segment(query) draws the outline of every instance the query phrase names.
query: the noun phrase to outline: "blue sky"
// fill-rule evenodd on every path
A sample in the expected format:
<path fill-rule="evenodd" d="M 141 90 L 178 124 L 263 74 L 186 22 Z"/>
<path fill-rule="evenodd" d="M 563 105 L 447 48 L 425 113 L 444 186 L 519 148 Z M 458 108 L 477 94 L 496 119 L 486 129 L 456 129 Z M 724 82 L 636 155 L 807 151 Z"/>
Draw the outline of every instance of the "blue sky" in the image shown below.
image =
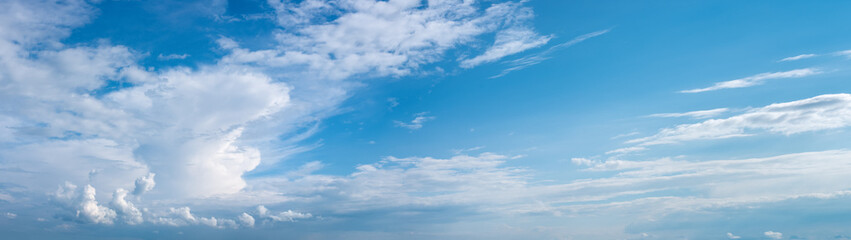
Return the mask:
<path fill-rule="evenodd" d="M 851 3 L 836 1 L 648 1 L 302 0 L 92 1 L 0 0 L 0 234 L 16 239 L 712 239 L 847 239 L 850 208 L 851 134 L 850 31 L 846 12 Z"/>

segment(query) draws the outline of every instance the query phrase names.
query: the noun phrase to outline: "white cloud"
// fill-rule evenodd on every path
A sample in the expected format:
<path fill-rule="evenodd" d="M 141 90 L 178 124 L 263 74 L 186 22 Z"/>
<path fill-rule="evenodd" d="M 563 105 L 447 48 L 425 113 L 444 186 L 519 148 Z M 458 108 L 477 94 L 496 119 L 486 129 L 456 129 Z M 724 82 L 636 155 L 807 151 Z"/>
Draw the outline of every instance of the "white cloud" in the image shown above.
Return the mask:
<path fill-rule="evenodd" d="M 465 68 L 471 68 L 481 64 L 495 61 L 507 56 L 544 45 L 552 38 L 548 36 L 540 36 L 535 32 L 531 30 L 523 28 L 512 28 L 498 32 L 494 44 L 481 55 L 461 61 L 461 66 Z"/>
<path fill-rule="evenodd" d="M 843 50 L 845 51 L 841 51 L 835 52 L 835 54 L 840 56 L 851 57 L 851 50 Z"/>
<path fill-rule="evenodd" d="M 142 214 L 140 210 L 136 208 L 134 204 L 126 200 L 128 193 L 126 190 L 120 188 L 115 190 L 113 194 L 113 199 L 110 203 L 110 207 L 115 211 L 117 215 L 123 219 L 127 224 L 134 225 L 144 222 Z"/>
<path fill-rule="evenodd" d="M 9 219 L 15 219 L 17 216 L 17 214 L 9 212 L 5 212 L 7 213 L 3 213 L 5 214 L 3 215 Z"/>
<path fill-rule="evenodd" d="M 765 236 L 772 239 L 782 239 L 782 233 L 778 232 L 770 231 L 768 231 L 764 233 Z"/>
<path fill-rule="evenodd" d="M 396 126 L 406 128 L 412 130 L 416 130 L 422 128 L 424 123 L 428 121 L 434 120 L 436 117 L 431 116 L 427 116 L 428 112 L 420 112 L 422 113 L 414 114 L 415 118 L 408 123 L 399 121 L 394 121 L 394 122 Z"/>
<path fill-rule="evenodd" d="M 817 54 L 803 54 L 795 56 L 794 56 L 781 59 L 780 62 L 791 61 L 810 58 L 818 56 Z"/>
<path fill-rule="evenodd" d="M 566 48 L 584 41 L 588 39 L 602 35 L 611 31 L 607 29 L 586 34 L 574 38 L 569 41 L 555 45 L 539 53 L 524 57 L 508 62 L 509 67 L 501 72 L 501 73 L 490 78 L 496 78 L 501 77 L 511 72 L 523 69 L 533 65 L 535 65 L 549 59 L 551 54 L 556 51 L 561 49 Z"/>
<path fill-rule="evenodd" d="M 96 189 L 90 185 L 86 185 L 83 189 L 78 189 L 76 185 L 66 182 L 64 186 L 60 186 L 58 190 L 53 194 L 54 200 L 61 204 L 64 207 L 75 213 L 73 217 L 82 221 L 91 223 L 112 224 L 116 217 L 116 212 L 108 207 L 99 204 L 96 198 Z"/>
<path fill-rule="evenodd" d="M 609 155 L 612 154 L 624 154 L 633 152 L 646 150 L 646 148 L 644 147 L 640 147 L 632 146 L 634 147 L 629 147 L 621 148 L 609 151 L 608 150 L 605 154 Z"/>
<path fill-rule="evenodd" d="M 187 54 L 172 54 L 166 55 L 160 54 L 157 56 L 157 60 L 164 61 L 172 60 L 176 60 L 181 59 L 179 60 L 185 59 L 191 55 Z"/>
<path fill-rule="evenodd" d="M 255 221 L 254 217 L 246 213 L 243 213 L 237 217 L 237 219 L 242 226 L 249 227 L 254 227 L 255 223 Z"/>
<path fill-rule="evenodd" d="M 148 173 L 148 174 L 144 176 L 137 179 L 136 179 L 135 183 L 135 187 L 133 193 L 135 195 L 141 195 L 145 193 L 146 192 L 150 191 L 154 188 L 156 184 L 154 180 L 154 178 L 156 174 L 154 173 Z"/>
<path fill-rule="evenodd" d="M 759 133 L 764 131 L 789 135 L 798 133 L 846 127 L 851 125 L 851 94 L 826 94 L 806 99 L 789 102 L 772 104 L 761 108 L 756 108 L 739 115 L 721 119 L 712 119 L 693 124 L 684 124 L 671 128 L 663 129 L 653 136 L 629 140 L 628 143 L 635 143 L 643 146 L 674 143 L 686 141 L 712 139 L 718 139 L 747 136 Z"/>
<path fill-rule="evenodd" d="M 688 117 L 698 119 L 710 118 L 719 115 L 728 111 L 728 108 L 716 108 L 718 109 L 705 110 L 695 111 L 680 113 L 666 113 L 652 114 L 648 116 L 652 117 Z"/>
<path fill-rule="evenodd" d="M 719 90 L 721 89 L 742 88 L 759 85 L 763 84 L 765 80 L 777 79 L 806 77 L 823 73 L 821 70 L 813 68 L 806 68 L 802 69 L 799 69 L 782 72 L 763 73 L 743 78 L 722 82 L 715 83 L 713 86 L 705 88 L 694 89 L 679 91 L 682 93 L 696 93 Z"/>
<path fill-rule="evenodd" d="M 727 235 L 728 239 L 740 239 L 741 237 L 728 232 Z"/>
<path fill-rule="evenodd" d="M 264 206 L 260 204 L 257 208 L 260 218 L 266 218 L 270 219 L 274 221 L 281 222 L 285 221 L 288 222 L 293 222 L 299 219 L 307 219 L 313 217 L 313 215 L 309 213 L 305 213 L 289 210 L 280 212 L 276 214 L 271 212 Z"/>

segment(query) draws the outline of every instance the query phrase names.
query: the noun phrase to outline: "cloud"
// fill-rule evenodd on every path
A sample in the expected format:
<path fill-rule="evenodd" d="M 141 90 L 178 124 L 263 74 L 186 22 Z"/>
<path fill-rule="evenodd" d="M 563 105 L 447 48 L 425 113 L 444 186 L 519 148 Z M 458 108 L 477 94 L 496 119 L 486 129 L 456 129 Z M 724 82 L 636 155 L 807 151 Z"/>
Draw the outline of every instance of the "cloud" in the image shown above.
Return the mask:
<path fill-rule="evenodd" d="M 727 235 L 728 239 L 740 239 L 741 237 L 728 232 Z"/>
<path fill-rule="evenodd" d="M 840 51 L 833 53 L 836 55 L 840 56 L 851 57 L 851 50 L 843 50 L 845 51 Z"/>
<path fill-rule="evenodd" d="M 254 217 L 246 213 L 243 213 L 237 217 L 238 222 L 243 226 L 248 227 L 254 227 L 255 223 L 255 221 Z"/>
<path fill-rule="evenodd" d="M 414 114 L 415 118 L 408 123 L 399 121 L 394 121 L 394 122 L 396 126 L 406 128 L 412 130 L 416 130 L 422 128 L 424 123 L 428 121 L 434 120 L 436 117 L 431 116 L 427 116 L 428 112 L 421 112 L 423 113 Z"/>
<path fill-rule="evenodd" d="M 62 186 L 53 194 L 54 200 L 58 202 L 71 211 L 75 213 L 72 217 L 79 220 L 90 223 L 112 224 L 116 217 L 116 212 L 108 207 L 99 204 L 96 198 L 96 189 L 90 185 L 86 185 L 83 189 L 78 189 L 76 185 L 66 182 L 64 186 Z"/>
<path fill-rule="evenodd" d="M 110 207 L 116 212 L 117 216 L 121 217 L 127 224 L 134 225 L 144 222 L 142 214 L 140 210 L 136 208 L 134 204 L 126 200 L 128 192 L 125 190 L 120 188 L 115 190 L 113 194 L 113 199 L 110 203 Z"/>
<path fill-rule="evenodd" d="M 147 175 L 136 179 L 135 183 L 135 187 L 133 193 L 135 195 L 141 195 L 145 193 L 146 192 L 150 191 L 154 188 L 156 184 L 154 180 L 154 178 L 156 174 L 152 173 L 148 173 Z"/>
<path fill-rule="evenodd" d="M 290 210 L 280 212 L 276 214 L 271 212 L 265 207 L 265 206 L 261 205 L 256 208 L 260 218 L 265 218 L 270 219 L 274 221 L 281 222 L 285 221 L 288 222 L 294 222 L 299 219 L 307 219 L 313 217 L 311 213 L 305 213 L 297 212 Z"/>
<path fill-rule="evenodd" d="M 465 68 L 471 68 L 481 64 L 495 61 L 507 56 L 544 45 L 552 38 L 548 36 L 540 36 L 534 31 L 527 29 L 506 29 L 497 33 L 495 43 L 481 55 L 461 61 L 461 66 Z"/>
<path fill-rule="evenodd" d="M 191 55 L 188 54 L 179 54 L 181 55 L 176 54 L 172 54 L 166 55 L 160 54 L 157 56 L 157 60 L 163 61 L 174 60 L 181 60 L 185 59 Z"/>
<path fill-rule="evenodd" d="M 763 84 L 765 80 L 806 77 L 823 73 L 821 70 L 814 68 L 805 68 L 803 69 L 799 69 L 782 72 L 763 73 L 743 78 L 722 82 L 715 83 L 713 86 L 705 88 L 694 89 L 679 91 L 682 93 L 696 93 L 719 90 L 721 89 L 742 88 L 754 86 Z"/>
<path fill-rule="evenodd" d="M 771 231 L 768 231 L 764 232 L 764 235 L 769 238 L 774 239 L 781 239 L 783 238 L 782 233 L 778 232 Z"/>
<path fill-rule="evenodd" d="M 792 61 L 803 59 L 810 58 L 818 56 L 817 54 L 802 54 L 800 55 L 794 56 L 781 59 L 779 62 Z"/>
<path fill-rule="evenodd" d="M 652 136 L 630 140 L 626 142 L 643 146 L 674 143 L 697 140 L 718 139 L 748 136 L 763 132 L 776 133 L 789 135 L 798 133 L 846 127 L 851 125 L 851 94 L 826 94 L 806 99 L 789 102 L 772 104 L 761 108 L 756 108 L 739 115 L 721 119 L 712 119 L 693 124 L 684 124 L 671 128 L 664 128 Z"/>
<path fill-rule="evenodd" d="M 599 36 L 609 32 L 611 30 L 607 29 L 586 34 L 577 37 L 566 42 L 555 45 L 539 53 L 527 56 L 514 60 L 508 62 L 509 67 L 501 72 L 500 74 L 490 77 L 495 78 L 501 77 L 511 72 L 523 69 L 533 65 L 535 65 L 548 59 L 552 53 L 561 49 L 566 48 L 591 38 Z"/>
<path fill-rule="evenodd" d="M 9 219 L 15 219 L 17 216 L 17 214 L 9 212 L 5 212 L 7 213 L 2 214 Z"/>
<path fill-rule="evenodd" d="M 716 108 L 718 109 L 705 110 L 695 111 L 680 113 L 666 113 L 652 114 L 648 117 L 688 117 L 698 119 L 710 118 L 721 114 L 730 110 L 727 108 Z"/>

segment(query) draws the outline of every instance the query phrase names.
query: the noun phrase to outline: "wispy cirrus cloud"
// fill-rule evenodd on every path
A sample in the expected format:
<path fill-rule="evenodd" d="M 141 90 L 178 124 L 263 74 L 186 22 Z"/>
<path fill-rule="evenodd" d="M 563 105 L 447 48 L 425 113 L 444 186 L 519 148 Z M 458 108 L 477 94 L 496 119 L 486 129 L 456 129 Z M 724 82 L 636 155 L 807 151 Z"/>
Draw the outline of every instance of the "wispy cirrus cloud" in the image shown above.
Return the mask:
<path fill-rule="evenodd" d="M 703 110 L 686 112 L 682 113 L 662 113 L 647 115 L 650 117 L 688 117 L 698 119 L 710 118 L 721 114 L 730 110 L 727 108 L 716 108 L 718 109 Z"/>
<path fill-rule="evenodd" d="M 781 72 L 763 73 L 743 78 L 723 82 L 719 82 L 710 87 L 679 91 L 682 93 L 698 93 L 719 90 L 723 89 L 742 88 L 764 84 L 765 80 L 792 78 L 799 78 L 825 73 L 818 68 L 806 68 L 802 69 L 799 69 Z"/>
<path fill-rule="evenodd" d="M 805 132 L 839 128 L 851 126 L 851 94 L 828 94 L 790 102 L 772 104 L 764 107 L 753 109 L 742 114 L 727 118 L 707 120 L 699 123 L 685 124 L 663 129 L 653 136 L 629 140 L 627 143 L 633 143 L 642 146 L 676 143 L 686 141 L 716 139 L 747 136 L 763 132 L 784 134 L 788 135 Z"/>
<path fill-rule="evenodd" d="M 780 60 L 778 61 L 781 62 L 793 61 L 810 58 L 818 56 L 817 54 L 802 54 L 794 56 L 790 57 L 787 57 Z"/>
<path fill-rule="evenodd" d="M 501 73 L 489 78 L 496 78 L 504 76 L 508 73 L 526 68 L 540 63 L 550 58 L 550 55 L 554 52 L 564 48 L 566 48 L 592 38 L 608 33 L 610 29 L 598 31 L 579 36 L 566 42 L 555 45 L 539 53 L 513 60 L 506 63 L 509 67 L 503 70 Z"/>

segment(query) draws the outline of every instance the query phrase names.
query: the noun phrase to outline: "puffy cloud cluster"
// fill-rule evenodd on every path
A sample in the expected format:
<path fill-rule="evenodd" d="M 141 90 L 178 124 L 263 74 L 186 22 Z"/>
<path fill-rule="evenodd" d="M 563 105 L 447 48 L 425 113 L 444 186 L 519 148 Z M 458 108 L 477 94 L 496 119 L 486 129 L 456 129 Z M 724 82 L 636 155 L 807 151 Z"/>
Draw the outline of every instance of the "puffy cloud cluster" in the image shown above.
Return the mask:
<path fill-rule="evenodd" d="M 446 50 L 475 41 L 475 37 L 483 34 L 496 32 L 496 42 L 481 55 L 461 62 L 463 66 L 470 67 L 545 44 L 551 37 L 541 36 L 531 29 L 528 22 L 533 15 L 530 9 L 514 2 L 494 3 L 483 10 L 478 8 L 484 3 L 461 0 L 396 0 L 386 1 L 364 0 L 316 0 L 295 2 L 274 0 L 269 2 L 276 10 L 278 23 L 282 28 L 277 37 L 280 44 L 278 49 L 254 51 L 239 48 L 229 40 L 223 46 L 232 48 L 233 53 L 225 58 L 225 62 L 252 63 L 276 67 L 304 66 L 305 74 L 326 79 L 344 79 L 354 75 L 390 75 L 397 76 L 409 74 L 423 64 L 437 61 Z"/>

